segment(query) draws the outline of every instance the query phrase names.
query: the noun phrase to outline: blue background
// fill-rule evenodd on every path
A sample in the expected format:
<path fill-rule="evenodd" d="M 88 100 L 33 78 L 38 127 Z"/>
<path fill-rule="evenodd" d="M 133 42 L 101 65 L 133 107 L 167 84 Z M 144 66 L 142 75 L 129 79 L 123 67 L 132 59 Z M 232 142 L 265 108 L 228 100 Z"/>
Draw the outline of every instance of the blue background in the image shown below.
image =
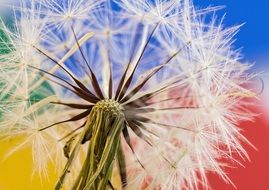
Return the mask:
<path fill-rule="evenodd" d="M 224 9 L 217 12 L 217 15 L 222 15 L 226 14 L 224 21 L 224 26 L 233 26 L 233 25 L 245 23 L 239 32 L 236 36 L 236 40 L 235 45 L 236 48 L 242 48 L 242 53 L 244 56 L 244 60 L 252 62 L 256 64 L 254 69 L 262 70 L 261 69 L 269 71 L 269 0 L 194 0 L 194 5 L 199 8 L 204 8 L 210 5 L 215 6 L 225 5 Z"/>

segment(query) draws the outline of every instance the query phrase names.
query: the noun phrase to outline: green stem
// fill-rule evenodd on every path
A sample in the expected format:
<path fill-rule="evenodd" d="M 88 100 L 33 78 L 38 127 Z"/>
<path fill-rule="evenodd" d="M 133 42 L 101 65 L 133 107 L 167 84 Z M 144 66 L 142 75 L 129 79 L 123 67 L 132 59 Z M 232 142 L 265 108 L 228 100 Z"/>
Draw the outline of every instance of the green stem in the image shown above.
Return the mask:
<path fill-rule="evenodd" d="M 79 139 L 72 152 L 69 158 L 62 176 L 56 186 L 55 190 L 59 190 L 61 188 L 67 173 L 69 173 L 73 162 L 78 156 L 79 151 L 85 137 L 91 137 L 89 141 L 87 154 L 79 174 L 73 185 L 71 189 L 74 190 L 105 190 L 111 188 L 110 182 L 112 177 L 113 168 L 114 164 L 114 160 L 118 158 L 119 149 L 120 145 L 121 132 L 124 126 L 124 118 L 121 112 L 117 112 L 110 110 L 99 108 L 101 109 L 97 108 L 92 110 L 88 118 L 88 122 L 85 126 L 84 132 L 79 135 Z M 91 134 L 88 134 L 90 130 Z"/>

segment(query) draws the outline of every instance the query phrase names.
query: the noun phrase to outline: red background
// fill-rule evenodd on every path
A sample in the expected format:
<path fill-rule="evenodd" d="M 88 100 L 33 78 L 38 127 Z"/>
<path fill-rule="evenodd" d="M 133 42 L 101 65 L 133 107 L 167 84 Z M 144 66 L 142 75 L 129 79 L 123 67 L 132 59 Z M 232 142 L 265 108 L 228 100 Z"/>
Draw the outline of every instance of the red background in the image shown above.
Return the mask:
<path fill-rule="evenodd" d="M 246 122 L 241 124 L 241 128 L 244 130 L 244 134 L 248 139 L 258 150 L 255 149 L 248 145 L 244 146 L 249 154 L 251 161 L 249 162 L 247 161 L 243 163 L 246 168 L 240 167 L 236 168 L 226 169 L 226 172 L 232 181 L 233 181 L 237 188 L 237 190 L 269 190 L 269 125 L 268 114 L 266 117 L 266 112 L 257 117 L 254 122 Z M 232 185 L 226 184 L 219 177 L 212 174 L 209 178 L 209 181 L 213 190 L 236 190 Z"/>

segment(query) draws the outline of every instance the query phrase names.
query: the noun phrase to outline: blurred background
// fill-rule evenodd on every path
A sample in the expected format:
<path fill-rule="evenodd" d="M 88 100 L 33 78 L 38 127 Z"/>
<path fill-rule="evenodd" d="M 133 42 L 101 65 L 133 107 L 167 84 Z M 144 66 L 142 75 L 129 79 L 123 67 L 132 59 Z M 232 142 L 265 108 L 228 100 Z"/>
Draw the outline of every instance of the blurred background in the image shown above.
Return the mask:
<path fill-rule="evenodd" d="M 244 56 L 243 60 L 254 64 L 253 72 L 262 72 L 261 76 L 265 85 L 264 90 L 260 97 L 261 104 L 257 106 L 255 112 L 261 115 L 253 122 L 242 123 L 241 126 L 245 135 L 256 148 L 257 146 L 257 151 L 247 145 L 245 146 L 252 162 L 244 162 L 245 168 L 240 167 L 236 168 L 227 169 L 227 173 L 236 186 L 238 190 L 269 190 L 269 106 L 269 1 L 267 0 L 194 0 L 194 4 L 198 7 L 206 7 L 209 5 L 225 5 L 225 8 L 219 11 L 217 15 L 221 16 L 225 14 L 224 25 L 227 26 L 231 26 L 244 23 L 244 24 L 239 32 L 236 36 L 235 48 L 241 48 L 242 53 Z M 212 174 L 210 177 L 210 181 L 213 190 L 235 190 L 232 186 L 226 184 L 217 177 Z"/>
<path fill-rule="evenodd" d="M 0 190 L 50 190 L 54 189 L 56 179 L 55 174 L 53 169 L 50 169 L 49 178 L 40 180 L 40 177 L 37 175 L 33 175 L 32 158 L 31 149 L 28 147 L 8 157 L 6 156 L 9 151 L 20 142 L 19 139 L 9 141 L 1 141 L 0 144 Z M 0 18 L 4 20 L 6 23 L 10 24 L 13 13 L 11 7 L 7 7 L 6 4 L 18 4 L 20 0 L 0 0 Z M 0 54 L 2 50 L 0 43 Z M 1 38 L 1 32 L 0 35 Z"/>
<path fill-rule="evenodd" d="M 210 5 L 214 6 L 225 5 L 224 9 L 220 10 L 217 14 L 220 17 L 225 14 L 224 24 L 226 27 L 244 23 L 240 31 L 236 36 L 235 48 L 240 48 L 244 57 L 244 61 L 254 63 L 253 72 L 262 72 L 261 76 L 265 84 L 264 90 L 260 97 L 261 104 L 257 106 L 255 112 L 260 114 L 254 122 L 242 123 L 240 127 L 243 129 L 245 136 L 257 147 L 257 151 L 247 145 L 245 146 L 250 156 L 251 162 L 244 162 L 245 168 L 240 167 L 227 169 L 227 173 L 236 186 L 238 190 L 269 190 L 269 99 L 269 0 L 193 0 L 196 7 L 204 8 Z M 7 158 L 4 157 L 5 153 L 9 150 L 11 146 L 16 144 L 16 141 L 0 143 L 0 190 L 17 190 L 21 189 L 34 190 L 40 190 L 53 189 L 55 177 L 51 169 L 51 179 L 40 181 L 38 176 L 32 175 L 31 152 L 27 148 Z M 209 179 L 213 190 L 235 190 L 233 186 L 225 184 L 220 178 L 211 174 Z M 0 0 L 0 15 L 9 17 L 5 9 L 2 5 L 5 0 Z M 15 3 L 19 1 L 14 0 Z"/>

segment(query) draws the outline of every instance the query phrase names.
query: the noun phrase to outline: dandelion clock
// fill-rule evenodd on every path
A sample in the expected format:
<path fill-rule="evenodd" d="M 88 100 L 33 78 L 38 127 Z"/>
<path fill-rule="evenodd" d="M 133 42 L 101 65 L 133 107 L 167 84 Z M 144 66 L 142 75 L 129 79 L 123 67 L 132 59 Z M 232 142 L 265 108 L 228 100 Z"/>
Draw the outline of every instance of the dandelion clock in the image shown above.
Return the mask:
<path fill-rule="evenodd" d="M 80 190 L 133 189 L 184 190 L 210 189 L 210 182 L 206 179 L 209 172 L 217 173 L 224 181 L 233 184 L 223 170 L 231 163 L 240 164 L 233 156 L 238 155 L 243 158 L 248 158 L 247 153 L 242 146 L 243 141 L 249 143 L 238 127 L 239 121 L 250 120 L 255 116 L 247 109 L 251 98 L 255 98 L 256 94 L 251 88 L 251 84 L 256 76 L 248 73 L 251 65 L 240 62 L 241 55 L 239 51 L 233 49 L 233 38 L 240 26 L 224 28 L 221 20 L 213 16 L 210 22 L 204 18 L 214 14 L 221 7 L 212 7 L 204 9 L 196 9 L 190 0 L 70 0 L 66 1 L 56 0 L 21 0 L 19 5 L 14 6 L 14 24 L 10 26 L 1 21 L 1 49 L 5 49 L 0 56 L 0 83 L 1 87 L 0 134 L 2 139 L 21 137 L 21 142 L 11 151 L 13 152 L 25 146 L 31 146 L 35 173 L 50 177 L 47 167 L 51 162 L 58 173 L 58 179 L 55 183 L 55 190 L 65 189 Z M 115 181 L 115 176 L 119 176 L 119 185 Z"/>

